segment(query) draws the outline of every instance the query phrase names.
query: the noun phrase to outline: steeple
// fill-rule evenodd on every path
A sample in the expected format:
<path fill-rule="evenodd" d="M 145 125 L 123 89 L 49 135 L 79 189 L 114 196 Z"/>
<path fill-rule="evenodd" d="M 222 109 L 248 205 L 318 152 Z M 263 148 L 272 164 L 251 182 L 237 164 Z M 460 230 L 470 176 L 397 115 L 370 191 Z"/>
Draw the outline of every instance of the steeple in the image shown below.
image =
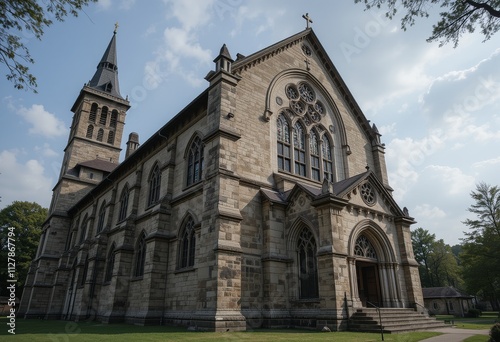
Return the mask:
<path fill-rule="evenodd" d="M 116 48 L 116 32 L 117 26 L 116 24 L 111 40 L 98 65 L 95 73 L 88 85 L 90 87 L 110 94 L 121 99 L 123 99 L 121 95 L 120 96 L 118 77 L 117 57 Z"/>

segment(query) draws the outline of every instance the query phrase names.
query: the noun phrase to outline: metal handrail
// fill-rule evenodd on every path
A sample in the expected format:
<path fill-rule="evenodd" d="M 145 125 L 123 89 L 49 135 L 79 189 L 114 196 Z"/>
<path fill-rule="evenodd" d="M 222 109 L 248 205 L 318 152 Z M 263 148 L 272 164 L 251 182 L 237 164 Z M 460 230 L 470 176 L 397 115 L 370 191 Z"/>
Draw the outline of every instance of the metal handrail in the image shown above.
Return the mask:
<path fill-rule="evenodd" d="M 374 307 L 378 313 L 379 318 L 379 322 L 381 334 L 381 340 L 384 341 L 384 337 L 382 321 L 380 309 L 378 306 L 368 301 L 366 301 L 366 303 Z"/>
<path fill-rule="evenodd" d="M 427 316 L 429 316 L 429 312 L 427 308 L 424 306 L 416 302 L 414 303 L 415 305 L 415 310 L 418 311 L 417 305 L 418 306 L 419 306 L 423 309 L 422 312 L 424 314 Z"/>

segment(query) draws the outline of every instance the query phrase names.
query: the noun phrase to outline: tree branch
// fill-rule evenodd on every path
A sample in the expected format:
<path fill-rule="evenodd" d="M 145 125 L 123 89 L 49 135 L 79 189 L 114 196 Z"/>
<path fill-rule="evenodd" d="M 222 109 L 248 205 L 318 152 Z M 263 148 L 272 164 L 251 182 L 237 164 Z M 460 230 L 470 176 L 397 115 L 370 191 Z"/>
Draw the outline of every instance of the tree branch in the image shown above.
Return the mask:
<path fill-rule="evenodd" d="M 495 17 L 500 18 L 500 11 L 498 10 L 497 10 L 490 5 L 486 3 L 479 3 L 475 1 L 469 0 L 465 0 L 466 3 L 474 7 L 479 8 L 486 10 L 489 14 Z"/>

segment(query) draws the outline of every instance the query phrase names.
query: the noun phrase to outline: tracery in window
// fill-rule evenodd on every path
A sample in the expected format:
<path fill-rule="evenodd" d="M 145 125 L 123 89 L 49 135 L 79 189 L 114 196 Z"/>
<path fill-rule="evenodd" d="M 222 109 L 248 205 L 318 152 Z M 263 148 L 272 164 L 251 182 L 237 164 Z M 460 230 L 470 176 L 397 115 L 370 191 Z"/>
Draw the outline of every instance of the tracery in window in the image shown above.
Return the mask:
<path fill-rule="evenodd" d="M 122 193 L 120 197 L 120 203 L 118 219 L 119 222 L 124 220 L 127 216 L 128 207 L 129 195 L 129 190 L 127 184 L 122 191 Z"/>
<path fill-rule="evenodd" d="M 368 205 L 374 205 L 376 200 L 376 196 L 375 192 L 370 183 L 366 182 L 360 186 L 360 194 L 364 202 Z"/>
<path fill-rule="evenodd" d="M 298 86 L 298 88 L 301 98 L 308 103 L 310 103 L 314 102 L 315 98 L 315 94 L 311 86 L 305 82 L 301 82 Z"/>
<path fill-rule="evenodd" d="M 189 217 L 180 234 L 179 244 L 179 248 L 178 267 L 181 268 L 191 267 L 194 265 L 196 246 L 196 238 L 194 226 L 195 224 L 193 218 Z"/>
<path fill-rule="evenodd" d="M 153 168 L 150 175 L 149 180 L 149 187 L 148 206 L 150 206 L 158 202 L 159 200 L 160 195 L 161 177 L 161 172 L 159 167 L 157 163 Z"/>
<path fill-rule="evenodd" d="M 196 137 L 193 141 L 190 147 L 188 155 L 187 166 L 187 186 L 194 184 L 201 181 L 202 177 L 204 157 L 204 146 L 200 138 L 201 137 Z"/>
<path fill-rule="evenodd" d="M 303 228 L 299 236 L 297 243 L 297 257 L 299 269 L 298 276 L 299 274 L 299 291 L 301 299 L 312 298 L 317 298 L 319 293 L 318 288 L 318 281 L 316 253 L 316 245 L 314 237 L 310 230 L 307 228 Z"/>
<path fill-rule="evenodd" d="M 373 246 L 369 240 L 363 235 L 361 235 L 356 241 L 354 249 L 354 253 L 355 255 L 371 259 L 377 260 L 377 255 L 375 250 Z"/>

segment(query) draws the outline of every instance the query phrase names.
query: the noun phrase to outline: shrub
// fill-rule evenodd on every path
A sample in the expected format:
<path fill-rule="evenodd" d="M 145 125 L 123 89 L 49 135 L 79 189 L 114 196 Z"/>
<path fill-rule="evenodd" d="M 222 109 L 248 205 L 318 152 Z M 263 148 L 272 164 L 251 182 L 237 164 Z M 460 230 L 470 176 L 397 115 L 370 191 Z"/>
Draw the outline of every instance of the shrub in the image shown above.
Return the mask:
<path fill-rule="evenodd" d="M 466 315 L 467 317 L 472 318 L 477 318 L 481 316 L 482 314 L 481 310 L 472 308 L 473 309 L 469 309 Z"/>
<path fill-rule="evenodd" d="M 495 323 L 497 324 L 493 325 L 490 331 L 490 337 L 489 342 L 500 342 L 500 323 Z"/>

